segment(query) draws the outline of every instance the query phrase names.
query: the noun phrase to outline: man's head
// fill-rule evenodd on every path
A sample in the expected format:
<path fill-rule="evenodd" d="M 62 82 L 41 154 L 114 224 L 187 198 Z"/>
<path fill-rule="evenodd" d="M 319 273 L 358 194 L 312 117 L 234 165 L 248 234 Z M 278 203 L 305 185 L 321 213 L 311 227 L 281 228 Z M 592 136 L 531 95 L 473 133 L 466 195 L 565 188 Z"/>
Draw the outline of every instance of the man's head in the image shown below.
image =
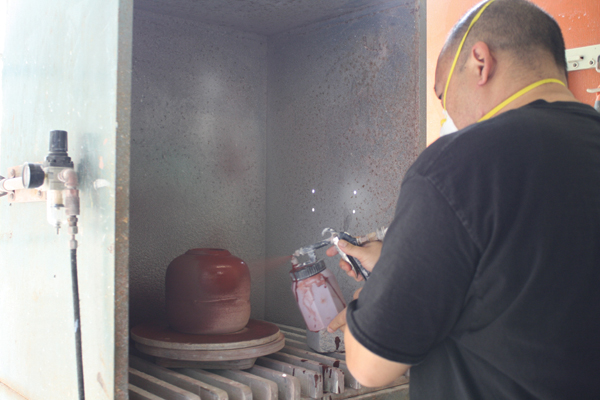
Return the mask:
<path fill-rule="evenodd" d="M 525 86 L 537 80 L 547 78 L 557 78 L 566 82 L 566 67 L 564 43 L 560 29 L 556 21 L 541 9 L 525 0 L 495 0 L 481 14 L 468 33 L 462 48 L 448 87 L 445 107 L 460 129 L 475 122 L 498 103 Z M 469 11 L 453 28 L 438 59 L 435 88 L 436 94 L 442 101 L 449 72 L 458 47 L 473 19 L 488 2 L 484 1 Z M 502 91 L 514 91 L 507 94 Z"/>

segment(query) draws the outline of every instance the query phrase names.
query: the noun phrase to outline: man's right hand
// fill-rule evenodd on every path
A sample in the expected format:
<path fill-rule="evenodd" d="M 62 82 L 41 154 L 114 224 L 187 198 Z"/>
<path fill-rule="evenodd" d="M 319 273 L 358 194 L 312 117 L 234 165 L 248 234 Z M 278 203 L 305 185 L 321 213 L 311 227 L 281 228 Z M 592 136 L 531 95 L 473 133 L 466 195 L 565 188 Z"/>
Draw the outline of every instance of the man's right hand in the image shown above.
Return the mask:
<path fill-rule="evenodd" d="M 364 246 L 355 246 L 341 239 L 338 244 L 342 251 L 348 255 L 354 257 L 360 261 L 364 268 L 371 272 L 373 269 L 381 254 L 382 242 L 378 241 L 366 243 Z M 349 264 L 342 259 L 340 259 L 339 265 L 348 275 L 359 281 L 363 280 L 363 277 L 359 274 L 357 275 Z M 329 256 L 333 256 L 338 254 L 337 248 L 334 246 L 327 250 L 326 254 Z"/>

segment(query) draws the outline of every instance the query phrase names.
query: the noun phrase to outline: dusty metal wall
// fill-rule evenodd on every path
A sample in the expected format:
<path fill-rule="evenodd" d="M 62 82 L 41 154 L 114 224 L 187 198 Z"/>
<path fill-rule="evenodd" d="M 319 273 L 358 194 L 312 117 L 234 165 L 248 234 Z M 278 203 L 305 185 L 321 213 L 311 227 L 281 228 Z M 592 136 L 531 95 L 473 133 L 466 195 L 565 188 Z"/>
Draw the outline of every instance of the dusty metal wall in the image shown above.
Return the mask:
<path fill-rule="evenodd" d="M 264 280 L 263 263 L 265 247 L 265 174 L 266 162 L 265 143 L 266 121 L 266 37 L 166 16 L 136 9 L 134 19 L 132 96 L 130 300 L 131 323 L 164 317 L 164 274 L 170 261 L 190 248 L 215 247 L 227 249 L 250 264 L 252 283 L 252 317 L 264 317 Z"/>
<path fill-rule="evenodd" d="M 127 267 L 117 253 L 127 252 L 128 135 L 130 36 L 132 2 L 125 0 L 91 1 L 25 1 L 9 2 L 3 73 L 3 117 L 1 134 L 0 175 L 9 167 L 29 161 L 42 161 L 48 151 L 49 130 L 61 129 L 69 131 L 69 151 L 80 177 L 81 207 L 78 259 L 85 383 L 88 399 L 111 399 L 122 392 L 124 371 L 115 371 L 115 365 L 126 363 L 127 333 L 118 328 L 128 315 L 119 313 L 127 304 L 126 285 Z M 2 318 L 0 333 L 0 380 L 2 397 L 9 390 L 16 391 L 28 399 L 77 399 L 75 345 L 68 235 L 63 231 L 60 235 L 47 223 L 44 203 L 9 204 L 5 197 L 0 202 L 0 314 Z M 121 291 L 120 304 L 115 305 L 115 291 Z"/>
<path fill-rule="evenodd" d="M 327 225 L 363 234 L 391 221 L 402 176 L 425 145 L 420 72 L 422 37 L 418 32 L 423 14 L 417 2 L 391 1 L 344 15 L 285 33 L 267 37 L 136 9 L 134 26 L 133 65 L 131 204 L 131 322 L 164 317 L 164 274 L 169 261 L 191 247 L 224 247 L 249 262 L 252 272 L 254 317 L 296 325 L 303 324 L 292 295 L 285 257 L 301 246 L 320 240 L 320 232 Z M 342 276 L 338 277 L 348 299 L 357 285 Z"/>
<path fill-rule="evenodd" d="M 423 44 L 418 30 L 422 20 L 418 2 L 411 3 L 391 1 L 387 4 L 283 34 L 269 37 L 268 123 L 267 138 L 267 256 L 272 259 L 291 253 L 297 248 L 320 240 L 321 229 L 329 226 L 362 235 L 391 222 L 403 174 L 425 146 L 423 116 L 419 49 Z M 299 326 L 304 324 L 290 292 L 289 264 L 267 270 L 265 314 L 268 320 Z M 357 285 L 344 275 L 338 274 L 338 280 L 348 300 Z M 337 272 L 337 259 L 331 259 L 328 264 Z"/>

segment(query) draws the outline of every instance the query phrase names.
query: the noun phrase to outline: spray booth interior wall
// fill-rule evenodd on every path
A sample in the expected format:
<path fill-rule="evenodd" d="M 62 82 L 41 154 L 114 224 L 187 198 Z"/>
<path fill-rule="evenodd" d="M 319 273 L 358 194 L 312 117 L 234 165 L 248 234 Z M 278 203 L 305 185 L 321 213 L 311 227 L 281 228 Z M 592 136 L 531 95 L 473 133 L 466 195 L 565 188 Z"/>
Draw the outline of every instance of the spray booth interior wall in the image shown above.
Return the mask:
<path fill-rule="evenodd" d="M 217 21 L 210 21 L 211 7 L 194 10 L 189 1 L 178 2 L 190 8 L 174 8 L 173 3 L 138 1 L 134 9 L 132 85 L 130 219 L 130 324 L 164 317 L 164 274 L 170 261 L 192 247 L 226 248 L 249 264 L 252 282 L 252 317 L 302 327 L 303 321 L 290 289 L 289 264 L 284 257 L 300 247 L 319 241 L 322 229 L 329 226 L 361 235 L 391 222 L 403 174 L 425 146 L 425 89 L 424 1 L 383 1 L 289 2 L 282 10 L 288 12 L 287 18 L 268 1 L 257 2 L 265 11 L 254 25 L 243 17 L 248 10 L 226 13 Z M 358 285 L 339 271 L 336 257 L 326 261 L 337 276 L 347 301 Z"/>

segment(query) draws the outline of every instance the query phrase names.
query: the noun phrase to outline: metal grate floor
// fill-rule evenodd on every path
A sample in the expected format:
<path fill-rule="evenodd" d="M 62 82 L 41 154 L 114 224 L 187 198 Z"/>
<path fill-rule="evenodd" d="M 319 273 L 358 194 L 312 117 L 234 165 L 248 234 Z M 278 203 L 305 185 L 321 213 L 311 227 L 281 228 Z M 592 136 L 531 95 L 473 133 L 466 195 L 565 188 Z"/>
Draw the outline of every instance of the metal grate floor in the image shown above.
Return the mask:
<path fill-rule="evenodd" d="M 278 325 L 286 338 L 286 345 L 281 351 L 264 357 L 259 357 L 252 368 L 244 370 L 205 370 L 188 368 L 178 369 L 169 369 L 135 356 L 130 356 L 129 381 L 129 397 L 133 400 L 141 399 L 154 400 L 158 399 L 175 400 L 306 400 L 312 399 L 335 400 L 347 399 L 374 400 L 408 399 L 408 379 L 403 376 L 392 384 L 382 388 L 363 388 L 350 374 L 345 363 L 344 355 L 340 353 L 319 354 L 310 349 L 306 344 L 306 331 L 297 328 Z"/>

